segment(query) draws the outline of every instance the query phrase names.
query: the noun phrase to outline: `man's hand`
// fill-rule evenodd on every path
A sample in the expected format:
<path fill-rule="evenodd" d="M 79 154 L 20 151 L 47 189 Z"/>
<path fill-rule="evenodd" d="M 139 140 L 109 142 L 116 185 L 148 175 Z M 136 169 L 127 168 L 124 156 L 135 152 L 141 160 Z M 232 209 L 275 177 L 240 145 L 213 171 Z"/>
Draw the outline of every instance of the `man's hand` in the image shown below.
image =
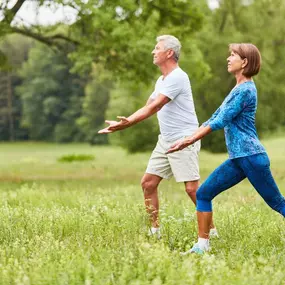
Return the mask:
<path fill-rule="evenodd" d="M 113 133 L 113 132 L 127 128 L 130 124 L 130 122 L 126 117 L 122 116 L 117 116 L 118 119 L 120 119 L 120 121 L 112 121 L 106 120 L 105 122 L 110 125 L 109 126 L 103 129 L 98 131 L 99 134 L 104 134 Z"/>
<path fill-rule="evenodd" d="M 194 140 L 187 138 L 185 139 L 177 142 L 170 147 L 166 153 L 167 154 L 175 152 L 181 150 L 194 143 Z"/>

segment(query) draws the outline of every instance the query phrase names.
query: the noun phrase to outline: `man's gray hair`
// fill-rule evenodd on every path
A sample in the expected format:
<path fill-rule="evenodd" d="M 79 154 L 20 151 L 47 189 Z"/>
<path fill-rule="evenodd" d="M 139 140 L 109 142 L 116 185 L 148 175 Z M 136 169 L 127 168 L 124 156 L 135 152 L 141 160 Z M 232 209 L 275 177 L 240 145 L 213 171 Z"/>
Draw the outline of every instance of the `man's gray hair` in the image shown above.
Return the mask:
<path fill-rule="evenodd" d="M 174 58 L 177 62 L 179 60 L 181 45 L 180 41 L 175 37 L 171 35 L 161 35 L 163 36 L 158 36 L 156 40 L 157 40 L 157 42 L 163 41 L 165 49 L 170 49 L 174 51 Z"/>

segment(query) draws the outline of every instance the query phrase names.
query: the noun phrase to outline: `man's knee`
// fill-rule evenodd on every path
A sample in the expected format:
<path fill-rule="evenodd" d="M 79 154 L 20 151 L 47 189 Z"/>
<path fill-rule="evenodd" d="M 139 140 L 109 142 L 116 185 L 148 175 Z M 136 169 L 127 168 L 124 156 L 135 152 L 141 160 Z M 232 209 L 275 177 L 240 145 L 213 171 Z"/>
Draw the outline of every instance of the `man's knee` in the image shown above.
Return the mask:
<path fill-rule="evenodd" d="M 185 188 L 185 190 L 189 196 L 190 195 L 196 194 L 197 191 L 199 186 L 199 181 L 192 181 L 194 182 L 190 182 L 186 183 Z"/>
<path fill-rule="evenodd" d="M 192 195 L 196 193 L 198 188 L 198 186 L 194 185 L 187 186 L 189 185 L 187 185 L 185 189 L 185 192 L 186 190 L 187 194 Z"/>
<path fill-rule="evenodd" d="M 157 189 L 157 187 L 159 183 L 159 182 L 155 180 L 157 179 L 153 179 L 150 177 L 146 177 L 144 176 L 141 181 L 141 185 L 142 189 L 145 194 L 150 194 L 154 193 Z"/>

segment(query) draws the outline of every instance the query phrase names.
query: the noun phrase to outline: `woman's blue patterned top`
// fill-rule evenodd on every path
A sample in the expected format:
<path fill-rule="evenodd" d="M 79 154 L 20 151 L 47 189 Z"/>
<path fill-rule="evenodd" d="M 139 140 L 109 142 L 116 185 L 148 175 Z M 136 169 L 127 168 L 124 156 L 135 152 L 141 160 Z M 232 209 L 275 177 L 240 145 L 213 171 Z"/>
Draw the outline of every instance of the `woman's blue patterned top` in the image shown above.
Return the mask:
<path fill-rule="evenodd" d="M 247 81 L 233 88 L 221 105 L 215 112 L 210 119 L 203 124 L 203 126 L 209 125 L 213 131 L 224 128 L 226 144 L 230 159 L 241 157 L 243 157 L 265 152 L 265 149 L 259 141 L 255 125 L 255 117 L 257 106 L 257 91 L 254 82 L 250 81 Z"/>

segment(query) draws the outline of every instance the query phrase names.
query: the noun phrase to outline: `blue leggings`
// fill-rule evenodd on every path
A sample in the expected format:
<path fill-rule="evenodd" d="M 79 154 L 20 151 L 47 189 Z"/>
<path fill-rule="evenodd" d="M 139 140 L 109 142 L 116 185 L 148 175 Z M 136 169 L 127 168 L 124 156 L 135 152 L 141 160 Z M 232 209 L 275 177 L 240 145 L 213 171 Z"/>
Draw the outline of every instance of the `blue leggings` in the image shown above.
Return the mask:
<path fill-rule="evenodd" d="M 254 155 L 233 159 L 229 159 L 219 166 L 206 180 L 199 188 L 197 192 L 197 211 L 204 212 L 212 212 L 212 199 L 219 194 L 235 185 L 247 177 L 250 182 L 265 201 L 272 209 L 278 212 L 285 217 L 285 199 L 281 194 L 272 176 L 270 169 L 270 162 L 266 152 Z"/>

